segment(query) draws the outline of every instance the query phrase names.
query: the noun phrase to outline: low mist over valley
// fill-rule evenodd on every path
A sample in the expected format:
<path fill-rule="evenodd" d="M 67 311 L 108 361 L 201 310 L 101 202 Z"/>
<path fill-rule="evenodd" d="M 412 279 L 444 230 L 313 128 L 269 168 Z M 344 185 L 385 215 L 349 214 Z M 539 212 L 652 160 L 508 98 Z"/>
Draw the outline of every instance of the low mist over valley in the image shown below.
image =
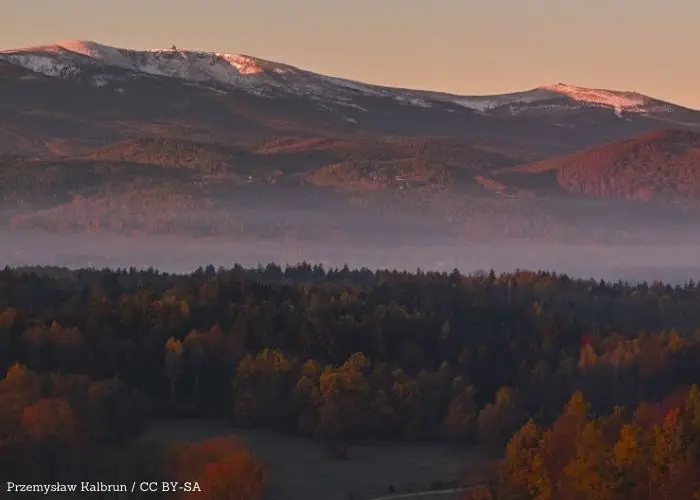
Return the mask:
<path fill-rule="evenodd" d="M 506 239 L 484 242 L 470 242 L 438 237 L 428 240 L 398 242 L 393 236 L 373 243 L 357 241 L 301 241 L 281 239 L 248 239 L 239 241 L 217 237 L 190 238 L 171 236 L 124 236 L 109 234 L 82 234 L 69 236 L 35 231 L 3 231 L 0 235 L 0 258 L 6 266 L 52 266 L 72 268 L 155 268 L 167 272 L 190 272 L 209 265 L 228 268 L 235 264 L 251 267 L 272 263 L 293 265 L 303 261 L 329 269 L 346 266 L 357 268 L 437 271 L 448 272 L 458 269 L 465 273 L 480 272 L 510 272 L 520 269 L 545 269 L 576 276 L 617 281 L 662 281 L 672 284 L 682 284 L 690 280 L 700 280 L 700 243 L 603 244 L 557 243 L 518 239 Z"/>

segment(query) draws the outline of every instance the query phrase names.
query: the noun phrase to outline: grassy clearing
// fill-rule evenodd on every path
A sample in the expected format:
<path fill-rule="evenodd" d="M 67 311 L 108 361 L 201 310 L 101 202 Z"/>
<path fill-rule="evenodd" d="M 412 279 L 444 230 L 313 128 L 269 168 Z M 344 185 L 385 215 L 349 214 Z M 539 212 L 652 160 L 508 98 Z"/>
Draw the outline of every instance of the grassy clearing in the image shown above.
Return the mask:
<path fill-rule="evenodd" d="M 236 435 L 269 467 L 270 475 L 269 500 L 364 500 L 389 494 L 389 486 L 393 485 L 396 493 L 429 489 L 432 481 L 448 481 L 463 477 L 465 473 L 478 474 L 488 466 L 490 459 L 477 449 L 453 450 L 446 446 L 405 444 L 395 445 L 361 445 L 349 447 L 347 460 L 330 459 L 322 444 L 301 438 L 273 433 L 265 431 L 232 429 L 219 421 L 174 421 L 155 423 L 146 435 L 148 439 L 173 442 L 192 442 L 227 435 Z"/>

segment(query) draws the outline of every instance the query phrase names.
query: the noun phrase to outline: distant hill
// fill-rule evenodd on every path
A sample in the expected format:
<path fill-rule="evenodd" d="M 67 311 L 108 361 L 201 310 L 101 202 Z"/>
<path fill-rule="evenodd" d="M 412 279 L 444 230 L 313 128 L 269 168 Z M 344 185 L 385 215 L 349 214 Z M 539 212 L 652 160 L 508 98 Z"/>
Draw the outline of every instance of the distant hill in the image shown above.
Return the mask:
<path fill-rule="evenodd" d="M 237 238 L 280 237 L 319 240 L 393 241 L 427 238 L 462 238 L 479 240 L 502 237 L 563 238 L 567 240 L 620 237 L 676 228 L 692 236 L 697 211 L 682 204 L 691 198 L 666 194 L 674 203 L 659 204 L 655 197 L 622 197 L 605 190 L 575 189 L 559 180 L 575 179 L 590 187 L 589 175 L 603 186 L 610 182 L 622 191 L 623 182 L 636 182 L 635 170 L 669 186 L 679 186 L 685 175 L 697 174 L 687 162 L 686 154 L 694 155 L 692 146 L 685 149 L 668 137 L 695 137 L 684 133 L 663 132 L 620 144 L 645 144 L 640 148 L 614 145 L 598 148 L 611 154 L 596 153 L 598 149 L 545 162 L 513 167 L 517 160 L 441 138 L 333 139 L 321 137 L 279 137 L 248 145 L 222 145 L 176 139 L 141 138 L 127 139 L 84 151 L 80 156 L 32 159 L 16 155 L 0 156 L 0 201 L 5 227 L 63 232 L 111 232 L 138 234 L 224 235 Z M 678 153 L 678 159 L 654 166 L 640 152 L 651 152 L 659 159 Z M 639 193 L 632 186 L 619 193 Z M 636 159 L 638 164 L 627 165 L 628 158 Z"/>
<path fill-rule="evenodd" d="M 680 130 L 662 130 L 631 139 L 612 143 L 526 165 L 494 171 L 494 177 L 509 186 L 533 189 L 540 192 L 555 185 L 569 192 L 586 196 L 613 197 L 644 201 L 657 200 L 675 201 L 696 200 L 700 197 L 700 133 Z"/>

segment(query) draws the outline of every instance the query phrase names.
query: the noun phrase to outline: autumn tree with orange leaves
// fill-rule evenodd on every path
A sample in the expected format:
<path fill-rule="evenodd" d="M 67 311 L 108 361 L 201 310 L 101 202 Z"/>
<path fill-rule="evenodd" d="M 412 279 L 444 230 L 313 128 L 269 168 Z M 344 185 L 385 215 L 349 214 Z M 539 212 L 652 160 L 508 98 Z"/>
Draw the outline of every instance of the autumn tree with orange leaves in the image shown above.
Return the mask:
<path fill-rule="evenodd" d="M 267 474 L 261 463 L 235 438 L 222 437 L 202 442 L 177 446 L 172 449 L 171 467 L 173 477 L 180 481 L 197 481 L 201 490 L 182 494 L 182 499 L 223 500 L 257 500 L 262 498 L 264 482 Z"/>

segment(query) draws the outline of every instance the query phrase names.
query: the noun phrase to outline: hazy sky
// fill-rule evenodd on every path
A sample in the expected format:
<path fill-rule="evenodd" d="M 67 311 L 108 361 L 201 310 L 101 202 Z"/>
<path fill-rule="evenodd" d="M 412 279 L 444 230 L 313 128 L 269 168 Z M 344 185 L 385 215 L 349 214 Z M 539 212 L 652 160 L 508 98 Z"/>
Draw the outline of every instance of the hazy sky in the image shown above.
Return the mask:
<path fill-rule="evenodd" d="M 468 94 L 493 93 L 524 89 L 560 81 L 581 86 L 633 90 L 700 109 L 700 0 L 271 0 L 0 0 L 0 47 L 9 48 L 80 38 L 129 48 L 162 48 L 175 44 L 182 48 L 242 53 L 283 62 L 323 73 L 394 86 L 435 89 Z"/>

